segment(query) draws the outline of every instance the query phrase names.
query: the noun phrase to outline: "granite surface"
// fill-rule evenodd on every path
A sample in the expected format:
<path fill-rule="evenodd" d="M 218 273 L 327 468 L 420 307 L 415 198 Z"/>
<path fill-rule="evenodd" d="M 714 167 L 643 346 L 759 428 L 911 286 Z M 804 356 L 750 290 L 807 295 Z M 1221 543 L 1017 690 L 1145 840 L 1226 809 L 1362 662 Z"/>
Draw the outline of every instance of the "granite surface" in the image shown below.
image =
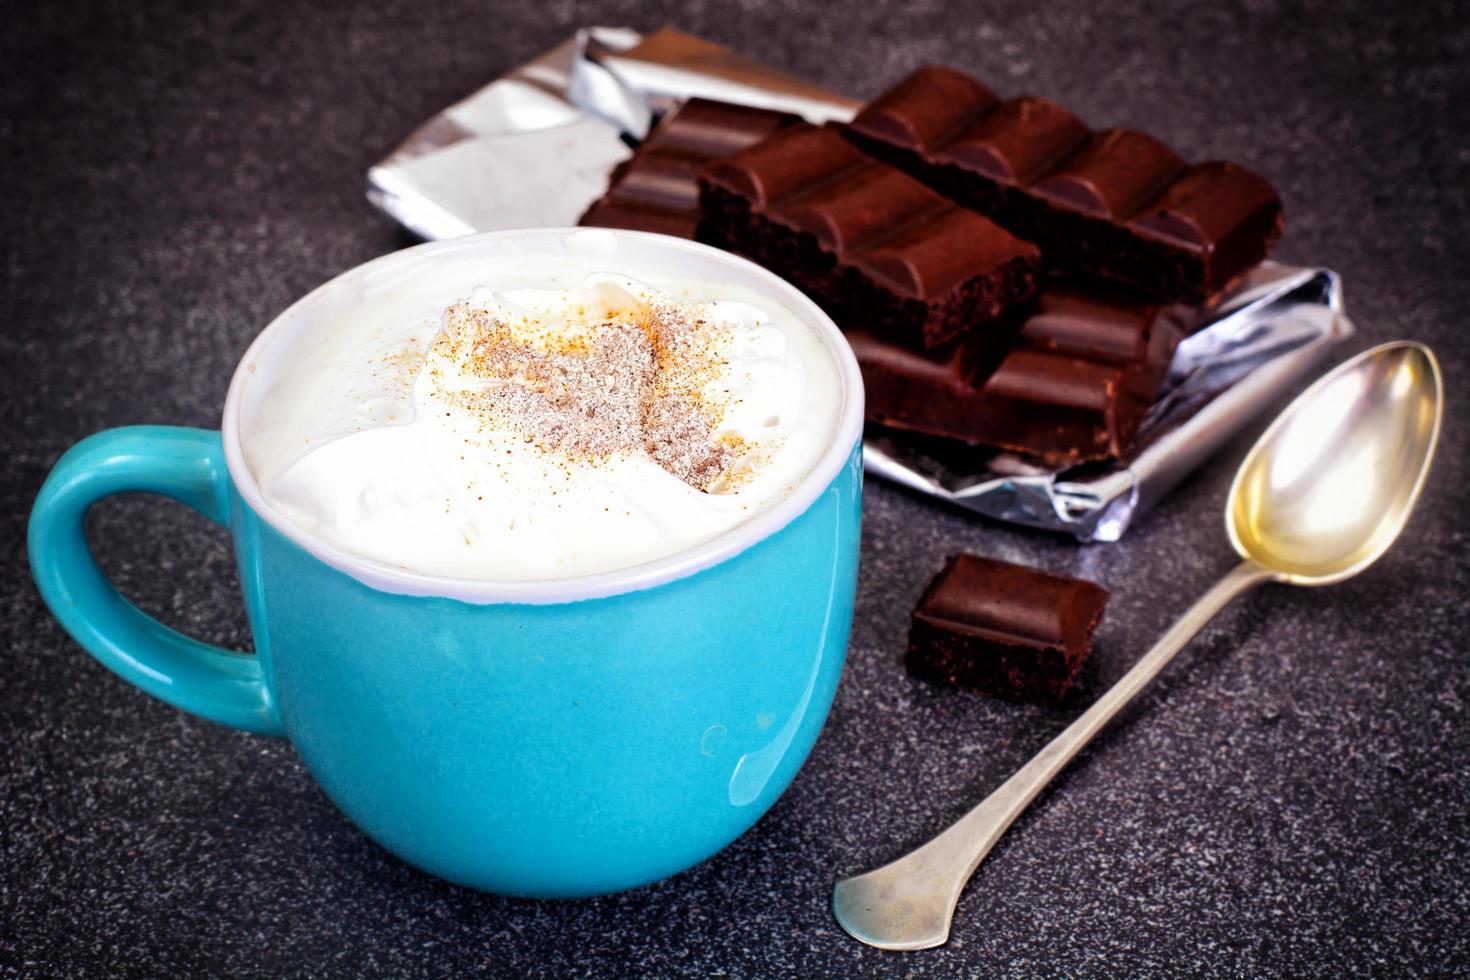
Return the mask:
<path fill-rule="evenodd" d="M 1470 190 L 1470 30 L 1460 4 L 1194 3 L 985 2 L 740 3 L 246 3 L 33 4 L 11 12 L 0 38 L 0 173 L 4 178 L 0 352 L 4 458 L 0 577 L 0 972 L 28 975 L 434 976 L 464 974 L 806 976 L 1014 974 L 1377 975 L 1470 973 L 1470 581 L 1466 513 L 1470 279 L 1463 254 Z M 1450 389 L 1445 439 L 1420 510 L 1392 554 L 1358 580 L 1316 592 L 1270 587 L 1231 607 L 1018 823 L 965 891 L 949 946 L 916 954 L 879 953 L 847 938 L 827 911 L 832 880 L 884 861 L 933 834 L 996 785 L 1112 681 L 1232 561 L 1218 515 L 1243 442 L 1223 454 L 1118 545 L 1085 547 L 980 522 L 869 483 L 858 610 L 847 670 L 825 733 L 789 792 L 751 833 L 706 864 L 655 886 L 594 901 L 540 903 L 477 894 L 436 881 L 387 855 L 346 822 L 307 777 L 290 746 L 194 720 L 131 689 L 83 655 L 42 606 L 25 569 L 25 514 L 50 464 L 78 437 L 125 422 L 216 425 L 230 371 L 254 333 L 295 297 L 340 271 L 407 242 L 363 201 L 364 169 L 425 117 L 587 22 L 652 27 L 668 21 L 863 96 L 924 60 L 950 60 L 998 84 L 1058 97 L 1088 119 L 1144 126 L 1191 155 L 1235 158 L 1275 178 L 1288 205 L 1285 260 L 1327 264 L 1343 274 L 1358 347 L 1401 336 L 1430 342 L 1441 357 Z M 1061 710 L 1014 706 L 912 682 L 899 667 L 908 609 L 944 554 L 962 548 L 1096 578 L 1114 592 L 1080 696 Z M 160 500 L 126 498 L 101 505 L 90 520 L 97 553 L 124 593 L 162 618 L 214 643 L 249 646 L 224 533 Z"/>

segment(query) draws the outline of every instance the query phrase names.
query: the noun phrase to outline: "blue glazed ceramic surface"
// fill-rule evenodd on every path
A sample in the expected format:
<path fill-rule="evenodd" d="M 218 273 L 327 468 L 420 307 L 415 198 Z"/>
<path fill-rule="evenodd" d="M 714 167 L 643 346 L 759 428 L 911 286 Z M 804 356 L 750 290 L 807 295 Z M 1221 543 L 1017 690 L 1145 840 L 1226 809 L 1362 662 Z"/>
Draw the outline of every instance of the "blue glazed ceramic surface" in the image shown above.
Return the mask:
<path fill-rule="evenodd" d="M 337 553 L 270 513 L 239 454 L 240 393 L 256 373 L 273 324 L 241 362 L 227 402 L 223 433 L 153 425 L 115 429 L 86 438 L 61 457 L 36 500 L 27 537 L 32 570 L 42 596 L 71 636 L 115 673 L 167 702 L 220 723 L 292 740 L 309 771 L 348 817 L 387 849 L 427 871 L 466 885 L 516 895 L 563 898 L 619 890 L 656 880 L 707 858 L 749 828 L 786 788 L 806 758 L 826 718 L 843 665 L 855 594 L 861 505 L 861 383 L 850 351 L 833 346 L 844 376 L 844 411 L 832 444 L 788 500 L 704 545 L 664 560 L 610 574 L 547 583 L 439 581 Z M 117 594 L 95 563 L 82 530 L 86 509 L 104 496 L 127 491 L 154 492 L 180 501 L 231 529 L 256 650 L 255 656 L 210 647 L 152 620 Z M 629 233 L 617 236 L 621 247 L 678 254 L 685 263 L 717 263 L 779 295 L 840 345 L 834 326 L 792 288 L 743 261 L 689 243 Z M 524 232 L 420 247 L 358 269 L 294 306 L 277 324 L 354 289 L 377 267 L 469 248 L 535 244 L 554 233 Z"/>
<path fill-rule="evenodd" d="M 784 790 L 809 752 L 829 709 L 843 662 L 850 625 L 857 564 L 861 474 L 860 449 L 854 448 L 849 465 L 802 516 L 727 562 L 666 584 L 617 596 L 549 605 L 489 604 L 379 593 L 309 556 L 236 501 L 234 524 L 257 647 L 270 662 L 270 681 L 286 732 L 315 778 L 354 822 L 390 850 L 432 873 L 475 887 L 511 894 L 569 896 L 622 889 L 669 875 L 709 856 L 748 828 Z"/>

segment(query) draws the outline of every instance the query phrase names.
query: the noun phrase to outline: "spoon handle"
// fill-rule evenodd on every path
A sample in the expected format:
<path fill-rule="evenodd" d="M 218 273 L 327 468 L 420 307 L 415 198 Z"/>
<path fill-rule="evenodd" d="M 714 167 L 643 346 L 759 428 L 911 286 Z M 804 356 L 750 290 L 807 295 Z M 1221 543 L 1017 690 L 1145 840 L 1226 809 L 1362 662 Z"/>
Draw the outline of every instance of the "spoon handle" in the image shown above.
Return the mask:
<path fill-rule="evenodd" d="M 903 857 L 872 872 L 840 882 L 834 892 L 834 912 L 846 931 L 865 943 L 887 949 L 917 949 L 940 945 L 947 939 L 953 909 L 967 880 L 1005 831 L 1043 789 L 1109 721 L 1168 664 L 1178 651 L 1224 606 L 1242 592 L 1272 577 L 1270 570 L 1248 560 L 1230 571 L 1197 601 L 1122 678 L 992 794 L 931 841 Z"/>

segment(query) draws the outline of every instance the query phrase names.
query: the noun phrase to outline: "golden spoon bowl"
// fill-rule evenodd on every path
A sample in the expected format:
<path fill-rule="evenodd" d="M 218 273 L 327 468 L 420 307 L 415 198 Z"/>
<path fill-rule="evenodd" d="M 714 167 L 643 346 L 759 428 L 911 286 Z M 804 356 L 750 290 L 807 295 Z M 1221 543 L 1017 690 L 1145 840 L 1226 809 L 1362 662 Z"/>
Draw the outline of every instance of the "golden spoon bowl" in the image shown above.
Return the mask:
<path fill-rule="evenodd" d="M 1441 373 L 1433 353 L 1420 343 L 1398 342 L 1376 347 L 1348 361 L 1318 381 L 1283 413 L 1260 438 L 1237 472 L 1226 507 L 1226 530 L 1237 553 L 1274 571 L 1278 580 L 1304 585 L 1325 585 L 1349 578 L 1376 560 L 1396 539 L 1415 504 L 1434 453 L 1441 422 L 1443 397 Z"/>

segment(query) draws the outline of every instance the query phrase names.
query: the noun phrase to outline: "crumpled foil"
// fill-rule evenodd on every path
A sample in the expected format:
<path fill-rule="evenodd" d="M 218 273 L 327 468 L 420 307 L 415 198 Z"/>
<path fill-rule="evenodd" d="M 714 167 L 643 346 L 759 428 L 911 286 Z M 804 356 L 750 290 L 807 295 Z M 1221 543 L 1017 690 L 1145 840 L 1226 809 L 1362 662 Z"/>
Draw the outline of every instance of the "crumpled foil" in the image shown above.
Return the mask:
<path fill-rule="evenodd" d="M 815 122 L 850 119 L 859 102 L 788 76 L 722 46 L 668 28 L 643 36 L 628 29 L 592 27 L 508 73 L 428 121 L 368 173 L 368 200 L 413 232 L 429 240 L 505 228 L 570 226 L 605 189 L 609 172 L 647 132 L 657 113 L 692 95 L 795 112 Z M 1355 331 L 1343 310 L 1340 279 L 1333 271 L 1265 262 L 1207 310 L 1196 312 L 1198 327 L 1179 345 L 1163 388 L 1127 457 L 1058 470 L 1006 453 L 871 428 L 865 439 L 865 469 L 879 477 L 997 520 L 1074 535 L 1084 541 L 1117 541 L 1135 518 L 1310 373 L 1335 346 Z"/>
<path fill-rule="evenodd" d="M 413 233 L 430 240 L 499 229 L 573 226 L 588 206 L 605 191 L 611 168 L 631 154 L 630 143 L 645 136 L 655 114 L 684 98 L 697 96 L 794 112 L 814 121 L 849 120 L 860 103 L 774 70 L 722 46 L 667 28 L 645 36 L 624 28 L 591 27 L 584 30 L 434 116 L 368 172 L 368 200 Z"/>

